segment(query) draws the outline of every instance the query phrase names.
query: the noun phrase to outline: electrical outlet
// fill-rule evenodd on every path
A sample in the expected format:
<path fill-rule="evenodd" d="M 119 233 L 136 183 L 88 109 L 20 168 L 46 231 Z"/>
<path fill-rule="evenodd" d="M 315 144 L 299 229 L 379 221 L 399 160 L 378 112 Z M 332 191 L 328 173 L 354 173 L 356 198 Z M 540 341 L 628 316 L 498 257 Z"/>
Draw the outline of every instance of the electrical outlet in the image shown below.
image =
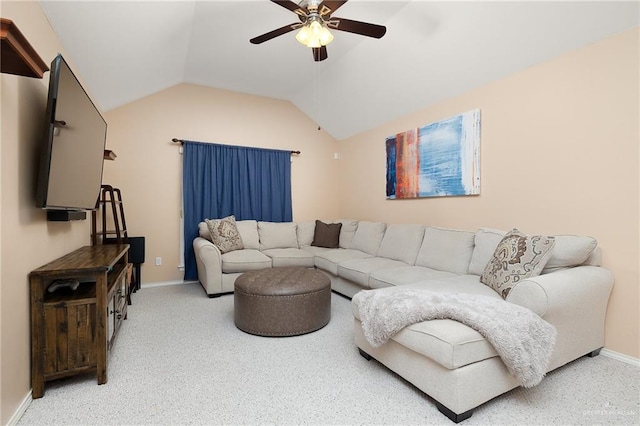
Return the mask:
<path fill-rule="evenodd" d="M 162 257 L 156 257 L 155 260 L 155 265 L 157 266 L 161 266 L 162 264 Z"/>

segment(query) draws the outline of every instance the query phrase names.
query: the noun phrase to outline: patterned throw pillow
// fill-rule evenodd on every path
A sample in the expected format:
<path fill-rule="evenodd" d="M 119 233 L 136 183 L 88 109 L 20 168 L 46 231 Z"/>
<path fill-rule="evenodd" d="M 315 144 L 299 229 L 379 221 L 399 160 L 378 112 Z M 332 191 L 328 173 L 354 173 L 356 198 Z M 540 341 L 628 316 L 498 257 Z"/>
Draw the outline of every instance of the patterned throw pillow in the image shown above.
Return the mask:
<path fill-rule="evenodd" d="M 239 250 L 245 248 L 243 242 L 236 225 L 235 217 L 232 215 L 221 219 L 205 219 L 213 244 L 216 245 L 222 254 L 236 250 Z"/>
<path fill-rule="evenodd" d="M 480 281 L 492 288 L 501 295 L 503 299 L 506 299 L 510 291 L 521 281 L 531 277 L 539 275 L 551 256 L 555 241 L 555 237 L 543 236 L 527 236 L 514 228 L 502 238 L 489 262 L 485 268 Z"/>

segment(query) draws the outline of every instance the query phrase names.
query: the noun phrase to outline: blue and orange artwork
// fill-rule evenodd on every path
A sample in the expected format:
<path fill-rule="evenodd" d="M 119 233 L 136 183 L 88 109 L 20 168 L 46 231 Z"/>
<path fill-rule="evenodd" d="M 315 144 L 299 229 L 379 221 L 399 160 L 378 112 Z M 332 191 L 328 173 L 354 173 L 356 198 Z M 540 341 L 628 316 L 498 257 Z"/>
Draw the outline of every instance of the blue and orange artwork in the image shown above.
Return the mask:
<path fill-rule="evenodd" d="M 386 138 L 386 199 L 405 199 L 425 197 L 475 195 L 480 194 L 479 144 L 480 140 L 480 110 L 477 109 Z"/>

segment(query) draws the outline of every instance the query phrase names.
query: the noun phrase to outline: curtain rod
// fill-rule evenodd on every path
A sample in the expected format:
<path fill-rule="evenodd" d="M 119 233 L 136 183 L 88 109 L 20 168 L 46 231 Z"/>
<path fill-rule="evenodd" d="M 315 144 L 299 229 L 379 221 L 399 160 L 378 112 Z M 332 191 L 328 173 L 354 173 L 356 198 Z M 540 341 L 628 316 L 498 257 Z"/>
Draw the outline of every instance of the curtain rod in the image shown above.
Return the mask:
<path fill-rule="evenodd" d="M 177 143 L 181 145 L 183 145 L 185 140 L 174 138 L 173 137 L 172 142 Z M 293 151 L 293 150 L 289 152 L 293 155 L 300 155 L 301 153 L 301 151 Z"/>

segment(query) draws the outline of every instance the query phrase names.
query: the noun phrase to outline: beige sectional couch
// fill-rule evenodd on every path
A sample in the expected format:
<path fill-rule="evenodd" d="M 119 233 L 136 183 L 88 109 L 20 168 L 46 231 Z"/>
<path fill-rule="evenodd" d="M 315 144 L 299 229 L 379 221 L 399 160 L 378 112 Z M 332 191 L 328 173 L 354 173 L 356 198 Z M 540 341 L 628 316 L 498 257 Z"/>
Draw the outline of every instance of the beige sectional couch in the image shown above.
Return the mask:
<path fill-rule="evenodd" d="M 377 222 L 342 220 L 338 249 L 312 246 L 316 222 L 284 223 L 242 221 L 236 222 L 245 248 L 223 254 L 207 239 L 208 229 L 204 223 L 200 224 L 200 236 L 194 240 L 199 280 L 210 297 L 232 292 L 235 279 L 243 272 L 267 267 L 290 266 L 317 267 L 330 277 L 333 290 L 348 297 L 354 296 L 358 291 L 395 286 L 404 286 L 440 292 L 470 294 L 501 299 L 500 294 L 479 281 L 505 231 L 486 229 L 471 231 L 416 225 L 385 224 Z M 357 304 L 353 303 L 355 342 L 365 359 L 374 358 L 433 398 L 441 411 L 456 423 L 469 417 L 475 407 L 519 385 L 507 369 L 494 349 L 480 333 L 461 323 L 447 319 L 425 321 L 406 327 L 381 346 L 372 347 L 364 336 Z M 614 280 L 611 272 L 600 266 L 600 251 L 595 240 L 588 237 L 558 235 L 550 258 L 540 275 L 519 282 L 504 300 L 530 309 L 556 328 L 557 339 L 548 370 L 552 370 L 582 356 L 597 354 L 604 343 L 604 323 L 607 304 Z"/>

